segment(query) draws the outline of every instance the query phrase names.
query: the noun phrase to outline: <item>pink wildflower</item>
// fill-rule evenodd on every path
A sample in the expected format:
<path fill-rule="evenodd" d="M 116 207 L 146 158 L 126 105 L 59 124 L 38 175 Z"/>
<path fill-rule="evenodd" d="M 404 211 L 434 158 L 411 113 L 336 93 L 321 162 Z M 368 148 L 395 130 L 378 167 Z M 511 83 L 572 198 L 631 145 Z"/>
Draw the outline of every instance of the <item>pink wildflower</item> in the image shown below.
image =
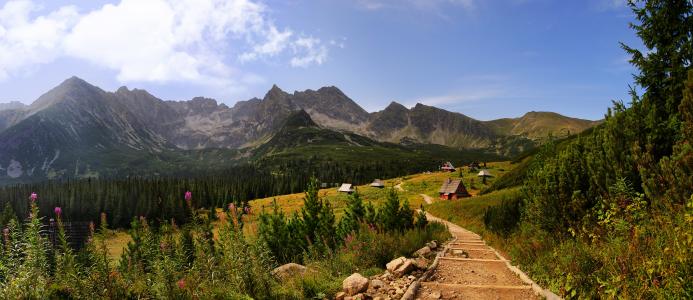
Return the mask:
<path fill-rule="evenodd" d="M 32 203 L 36 201 L 38 196 L 37 195 L 35 192 L 33 192 L 29 195 L 31 196 L 29 197 Z"/>
<path fill-rule="evenodd" d="M 183 289 L 185 288 L 186 283 L 184 279 L 180 279 L 177 283 L 178 288 Z"/>
<path fill-rule="evenodd" d="M 236 211 L 236 208 L 234 203 L 230 203 L 228 206 L 229 211 L 234 213 L 235 215 Z"/>
<path fill-rule="evenodd" d="M 184 198 L 188 205 L 191 206 L 192 197 L 192 193 L 190 191 L 186 191 L 184 195 Z"/>
<path fill-rule="evenodd" d="M 62 211 L 61 207 L 55 207 L 54 210 L 54 212 L 57 217 L 61 217 Z"/>

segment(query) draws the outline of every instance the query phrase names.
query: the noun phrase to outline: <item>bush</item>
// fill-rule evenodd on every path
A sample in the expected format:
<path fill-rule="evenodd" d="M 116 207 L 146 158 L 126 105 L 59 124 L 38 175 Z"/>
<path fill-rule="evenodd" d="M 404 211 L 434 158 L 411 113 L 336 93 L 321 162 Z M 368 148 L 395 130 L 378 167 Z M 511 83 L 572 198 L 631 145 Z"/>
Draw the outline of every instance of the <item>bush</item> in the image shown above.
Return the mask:
<path fill-rule="evenodd" d="M 500 205 L 488 207 L 485 212 L 483 218 L 485 227 L 493 232 L 502 236 L 506 237 L 517 228 L 521 218 L 522 206 L 522 200 L 518 198 L 509 200 L 503 199 Z"/>

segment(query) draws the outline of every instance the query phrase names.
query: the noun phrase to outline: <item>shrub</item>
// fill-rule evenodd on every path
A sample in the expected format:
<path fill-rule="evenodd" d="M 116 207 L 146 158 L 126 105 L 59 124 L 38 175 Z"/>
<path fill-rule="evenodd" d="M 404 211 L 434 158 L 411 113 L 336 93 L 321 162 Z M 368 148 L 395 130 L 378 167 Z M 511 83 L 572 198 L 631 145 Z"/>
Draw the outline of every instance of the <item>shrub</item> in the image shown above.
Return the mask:
<path fill-rule="evenodd" d="M 483 217 L 485 227 L 493 232 L 502 236 L 506 237 L 517 228 L 521 218 L 522 206 L 522 200 L 518 198 L 513 199 L 503 199 L 500 205 L 487 207 Z"/>

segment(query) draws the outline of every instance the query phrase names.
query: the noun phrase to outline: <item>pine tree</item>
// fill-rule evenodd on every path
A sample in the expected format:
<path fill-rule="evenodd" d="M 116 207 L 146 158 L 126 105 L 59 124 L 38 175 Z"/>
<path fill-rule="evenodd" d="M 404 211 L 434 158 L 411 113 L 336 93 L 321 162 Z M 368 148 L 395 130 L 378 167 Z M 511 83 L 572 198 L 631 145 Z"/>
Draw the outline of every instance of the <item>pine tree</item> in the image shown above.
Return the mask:
<path fill-rule="evenodd" d="M 345 209 L 344 214 L 339 224 L 339 236 L 343 238 L 352 233 L 357 232 L 360 227 L 360 223 L 363 222 L 366 215 L 366 207 L 365 207 L 358 191 L 359 190 L 355 190 L 354 193 L 350 194 L 347 200 L 347 204 Z"/>
<path fill-rule="evenodd" d="M 390 188 L 387 195 L 387 199 L 385 203 L 379 211 L 380 223 L 383 229 L 389 231 L 400 230 L 402 222 L 401 223 L 400 202 L 397 192 L 394 188 Z"/>

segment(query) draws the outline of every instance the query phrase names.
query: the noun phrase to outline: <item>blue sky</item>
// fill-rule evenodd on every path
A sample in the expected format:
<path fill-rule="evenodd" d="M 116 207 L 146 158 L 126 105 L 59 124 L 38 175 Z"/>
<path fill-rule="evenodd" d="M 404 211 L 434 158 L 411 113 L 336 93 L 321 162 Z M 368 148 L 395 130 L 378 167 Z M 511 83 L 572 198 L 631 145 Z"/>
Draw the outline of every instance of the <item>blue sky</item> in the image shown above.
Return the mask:
<path fill-rule="evenodd" d="M 544 0 L 289 0 L 282 1 L 220 0 L 174 1 L 170 0 L 48 1 L 13 0 L 0 3 L 0 102 L 15 100 L 29 103 L 66 78 L 75 75 L 107 90 L 114 90 L 123 85 L 145 89 L 163 99 L 185 100 L 197 96 L 208 96 L 230 105 L 239 100 L 263 96 L 273 83 L 289 92 L 335 85 L 367 110 L 377 112 L 393 100 L 411 106 L 419 102 L 459 112 L 482 120 L 520 116 L 528 111 L 553 111 L 572 116 L 591 119 L 600 119 L 614 99 L 628 100 L 627 92 L 634 70 L 617 42 L 641 46 L 629 26 L 632 16 L 621 0 L 558 1 Z"/>

